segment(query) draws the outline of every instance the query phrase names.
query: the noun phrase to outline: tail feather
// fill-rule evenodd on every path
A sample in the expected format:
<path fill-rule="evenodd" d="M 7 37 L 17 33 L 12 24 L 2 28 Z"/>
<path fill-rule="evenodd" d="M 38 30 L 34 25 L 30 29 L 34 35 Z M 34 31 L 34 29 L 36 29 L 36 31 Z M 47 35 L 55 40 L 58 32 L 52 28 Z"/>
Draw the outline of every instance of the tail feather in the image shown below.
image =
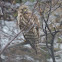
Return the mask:
<path fill-rule="evenodd" d="M 27 33 L 24 33 L 24 37 L 27 43 L 31 45 L 31 46 L 35 51 L 37 55 L 37 44 L 39 40 L 37 33 L 36 31 L 36 33 L 32 30 Z"/>

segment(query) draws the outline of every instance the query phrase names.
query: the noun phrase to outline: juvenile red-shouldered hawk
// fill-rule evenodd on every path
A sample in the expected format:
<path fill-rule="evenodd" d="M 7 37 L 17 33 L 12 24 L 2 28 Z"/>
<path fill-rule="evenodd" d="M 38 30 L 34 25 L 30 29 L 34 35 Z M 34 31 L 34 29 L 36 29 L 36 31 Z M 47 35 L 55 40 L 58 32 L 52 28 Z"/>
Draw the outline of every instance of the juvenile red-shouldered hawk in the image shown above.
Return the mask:
<path fill-rule="evenodd" d="M 23 33 L 25 40 L 26 38 L 26 43 L 30 44 L 31 46 L 36 52 L 37 54 L 36 45 L 38 43 L 39 39 L 39 28 L 40 24 L 38 19 L 36 15 L 35 14 L 31 14 L 33 13 L 29 10 L 27 6 L 23 5 L 19 7 L 18 12 L 18 18 L 17 16 L 19 28 L 22 29 L 24 28 L 24 31 L 27 31 L 30 27 L 30 25 L 31 27 L 33 23 L 34 25 L 27 33 Z"/>

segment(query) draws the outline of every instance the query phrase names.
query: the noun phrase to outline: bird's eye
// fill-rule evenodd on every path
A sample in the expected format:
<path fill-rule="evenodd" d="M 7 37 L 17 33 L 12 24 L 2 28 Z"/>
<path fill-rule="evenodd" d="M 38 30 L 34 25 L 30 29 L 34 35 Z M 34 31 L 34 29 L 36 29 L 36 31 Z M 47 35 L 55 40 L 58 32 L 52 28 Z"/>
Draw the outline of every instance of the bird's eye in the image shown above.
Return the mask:
<path fill-rule="evenodd" d="M 27 9 L 24 9 L 24 11 L 27 11 Z"/>
<path fill-rule="evenodd" d="M 24 10 L 25 11 L 27 11 L 26 7 Z"/>

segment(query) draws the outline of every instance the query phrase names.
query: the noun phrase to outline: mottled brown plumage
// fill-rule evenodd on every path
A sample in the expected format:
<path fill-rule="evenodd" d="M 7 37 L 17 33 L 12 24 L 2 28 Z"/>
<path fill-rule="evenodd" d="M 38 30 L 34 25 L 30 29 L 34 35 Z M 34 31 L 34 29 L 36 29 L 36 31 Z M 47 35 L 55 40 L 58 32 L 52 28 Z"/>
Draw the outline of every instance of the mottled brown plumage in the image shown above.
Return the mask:
<path fill-rule="evenodd" d="M 34 28 L 33 26 L 29 31 L 30 32 L 24 33 L 23 32 L 24 38 L 25 38 L 27 43 L 30 44 L 33 49 L 37 52 L 36 47 L 37 42 L 38 44 L 39 38 L 39 24 L 40 26 L 39 21 L 36 15 L 34 14 L 32 14 L 32 13 L 28 8 L 27 6 L 23 5 L 19 7 L 18 11 L 18 15 L 17 20 L 18 18 L 18 24 L 20 28 L 21 29 L 25 28 L 24 29 L 23 31 L 27 31 L 30 27 L 30 25 L 31 27 L 33 23 L 34 24 Z"/>

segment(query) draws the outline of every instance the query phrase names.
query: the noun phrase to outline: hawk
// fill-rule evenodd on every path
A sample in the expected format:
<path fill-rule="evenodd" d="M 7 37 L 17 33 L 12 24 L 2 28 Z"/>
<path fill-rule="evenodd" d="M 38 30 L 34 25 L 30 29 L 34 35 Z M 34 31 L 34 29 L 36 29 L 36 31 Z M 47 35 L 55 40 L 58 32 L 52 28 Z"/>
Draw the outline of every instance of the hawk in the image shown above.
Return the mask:
<path fill-rule="evenodd" d="M 31 46 L 36 52 L 37 54 L 36 44 L 38 43 L 39 39 L 39 27 L 40 25 L 39 20 L 36 15 L 32 13 L 33 12 L 29 10 L 28 7 L 28 6 L 23 5 L 19 7 L 18 12 L 17 21 L 18 19 L 18 25 L 20 29 L 20 30 L 24 28 L 23 32 L 24 30 L 24 32 L 27 31 L 34 23 L 34 25 L 28 32 L 24 33 L 23 34 L 26 41 L 25 40 L 26 43 L 31 45 Z"/>

